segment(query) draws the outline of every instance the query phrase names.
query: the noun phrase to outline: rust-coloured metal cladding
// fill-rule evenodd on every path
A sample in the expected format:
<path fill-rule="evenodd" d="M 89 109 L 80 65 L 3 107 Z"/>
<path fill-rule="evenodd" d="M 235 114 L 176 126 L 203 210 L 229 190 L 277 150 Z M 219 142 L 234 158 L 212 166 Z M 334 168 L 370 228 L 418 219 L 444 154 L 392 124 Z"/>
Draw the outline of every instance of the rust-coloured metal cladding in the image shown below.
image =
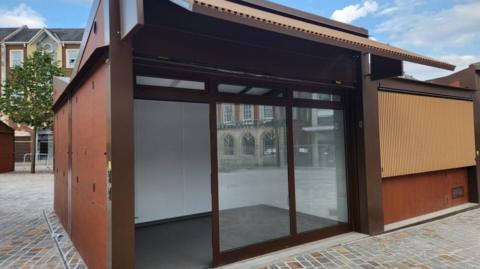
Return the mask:
<path fill-rule="evenodd" d="M 12 128 L 0 121 L 0 173 L 6 172 L 10 172 L 14 170 L 14 131 Z"/>
<path fill-rule="evenodd" d="M 81 68 L 90 57 L 96 48 L 106 45 L 105 32 L 105 15 L 104 2 L 107 0 L 98 0 L 93 3 L 92 13 L 90 16 L 87 27 L 82 40 L 82 44 L 80 48 L 79 57 L 75 67 L 72 74 L 75 75 L 77 71 Z"/>
<path fill-rule="evenodd" d="M 383 190 L 384 218 L 385 224 L 393 223 L 399 221 L 429 213 L 465 203 L 469 201 L 469 191 L 467 169 L 464 168 L 432 172 L 383 179 Z M 454 198 L 454 189 L 458 197 Z M 463 189 L 463 196 L 459 195 L 462 191 L 459 189 Z"/>
<path fill-rule="evenodd" d="M 68 145 L 69 141 L 68 136 L 68 106 L 64 106 L 59 110 L 58 110 L 54 117 L 54 161 L 55 159 L 54 168 L 54 209 L 61 222 L 64 227 L 68 227 L 68 162 Z"/>
<path fill-rule="evenodd" d="M 476 80 L 477 72 L 478 70 L 476 65 L 471 65 L 467 68 L 450 75 L 443 77 L 438 78 L 431 80 L 431 82 L 436 83 L 447 85 L 472 89 L 477 89 Z"/>
<path fill-rule="evenodd" d="M 57 77 L 57 76 L 53 78 L 53 102 L 55 103 L 63 93 L 67 86 L 70 80 L 69 78 L 65 77 Z"/>
<path fill-rule="evenodd" d="M 105 98 L 106 78 L 105 66 L 100 66 L 80 87 L 72 97 L 72 169 L 72 229 L 71 234 L 73 242 L 86 262 L 89 268 L 105 269 L 107 262 L 107 232 L 106 177 L 106 171 L 107 163 L 105 154 L 106 148 L 106 127 Z"/>

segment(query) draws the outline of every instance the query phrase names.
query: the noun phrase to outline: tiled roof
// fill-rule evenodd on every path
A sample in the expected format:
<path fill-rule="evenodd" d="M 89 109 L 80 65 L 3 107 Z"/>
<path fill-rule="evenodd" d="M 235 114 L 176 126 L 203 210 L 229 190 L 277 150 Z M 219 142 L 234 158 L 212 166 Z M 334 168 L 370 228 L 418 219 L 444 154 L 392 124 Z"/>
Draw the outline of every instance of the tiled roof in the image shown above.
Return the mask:
<path fill-rule="evenodd" d="M 41 29 L 30 29 L 27 28 L 23 29 L 16 34 L 12 36 L 6 40 L 4 41 L 11 42 L 27 42 Z"/>
<path fill-rule="evenodd" d="M 49 28 L 48 30 L 61 41 L 76 41 L 80 42 L 81 41 L 83 36 L 84 30 L 83 28 Z"/>
<path fill-rule="evenodd" d="M 84 29 L 80 28 L 47 28 L 48 31 L 60 41 L 72 41 L 81 42 L 83 35 Z M 26 27 L 17 33 L 6 40 L 6 42 L 28 42 L 42 29 L 38 28 L 31 29 Z M 4 38 L 11 33 L 19 28 L 0 28 L 0 40 Z"/>
<path fill-rule="evenodd" d="M 0 28 L 0 40 L 4 39 L 7 36 L 12 33 L 19 28 Z"/>

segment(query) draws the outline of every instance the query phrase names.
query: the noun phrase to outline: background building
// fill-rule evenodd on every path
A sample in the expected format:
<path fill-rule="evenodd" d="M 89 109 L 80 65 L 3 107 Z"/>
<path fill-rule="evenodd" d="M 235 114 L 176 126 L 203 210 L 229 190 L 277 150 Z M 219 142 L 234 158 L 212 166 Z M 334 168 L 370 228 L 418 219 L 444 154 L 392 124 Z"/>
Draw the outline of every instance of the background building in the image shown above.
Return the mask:
<path fill-rule="evenodd" d="M 79 28 L 68 29 L 58 28 L 36 28 L 32 29 L 25 26 L 16 28 L 0 28 L 0 81 L 2 86 L 8 77 L 10 69 L 15 66 L 23 63 L 25 58 L 32 55 L 36 51 L 42 51 L 46 53 L 50 53 L 62 68 L 66 76 L 70 76 L 78 56 L 80 44 L 83 34 L 83 29 Z M 21 162 L 25 158 L 30 159 L 31 136 L 32 130 L 30 127 L 16 124 L 10 121 L 5 117 L 0 117 L 6 122 L 15 129 L 15 162 Z M 37 158 L 47 161 L 53 159 L 53 135 L 50 129 L 39 130 L 37 138 L 35 140 L 37 144 Z"/>

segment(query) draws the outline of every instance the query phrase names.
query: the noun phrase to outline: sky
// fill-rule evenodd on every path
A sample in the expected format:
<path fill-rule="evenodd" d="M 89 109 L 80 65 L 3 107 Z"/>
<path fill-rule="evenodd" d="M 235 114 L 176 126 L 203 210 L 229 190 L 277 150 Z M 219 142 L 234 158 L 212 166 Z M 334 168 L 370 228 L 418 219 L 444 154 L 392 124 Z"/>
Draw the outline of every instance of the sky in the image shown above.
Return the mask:
<path fill-rule="evenodd" d="M 272 0 L 275 2 L 322 16 L 368 29 L 372 39 L 428 56 L 433 57 L 457 65 L 457 71 L 467 67 L 471 63 L 480 62 L 480 0 L 330 0 Z M 0 0 L 0 27 L 8 27 L 26 25 L 30 27 L 85 27 L 93 0 Z M 427 67 L 415 64 L 405 63 L 405 69 L 406 73 L 418 79 L 429 79 L 449 74 L 450 72 L 435 68 Z"/>

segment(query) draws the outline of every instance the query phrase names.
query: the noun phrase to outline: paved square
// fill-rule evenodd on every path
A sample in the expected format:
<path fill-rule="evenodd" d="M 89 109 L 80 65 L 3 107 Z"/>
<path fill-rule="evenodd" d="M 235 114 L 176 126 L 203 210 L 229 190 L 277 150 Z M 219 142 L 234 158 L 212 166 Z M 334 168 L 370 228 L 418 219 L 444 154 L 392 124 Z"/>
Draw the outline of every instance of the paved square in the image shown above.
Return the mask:
<path fill-rule="evenodd" d="M 71 244 L 63 229 L 52 212 L 53 190 L 53 175 L 48 173 L 41 173 L 33 175 L 25 173 L 0 174 L 0 268 L 53 268 L 66 268 L 66 264 L 70 268 L 85 268 L 81 259 Z M 49 227 L 56 234 L 62 253 L 58 249 Z M 67 264 L 62 259 L 63 254 L 66 258 Z M 47 214 L 43 215 L 45 210 Z"/>
<path fill-rule="evenodd" d="M 333 268 L 417 268 L 421 269 L 434 268 L 480 268 L 480 209 L 474 209 L 448 218 L 382 235 L 363 239 L 280 261 L 260 268 L 264 269 Z M 71 243 L 52 211 L 53 191 L 53 174 L 42 173 L 34 175 L 22 173 L 12 173 L 8 174 L 0 174 L 0 268 L 67 268 L 87 268 Z M 57 240 L 62 252 L 58 251 L 52 232 Z M 62 254 L 68 264 L 63 263 Z M 45 219 L 44 209 L 47 213 Z"/>
<path fill-rule="evenodd" d="M 330 268 L 397 268 L 401 269 L 408 268 L 428 269 L 445 268 L 456 268 L 460 269 L 475 268 L 480 268 L 480 209 L 475 209 L 447 218 L 421 225 L 382 235 L 367 238 L 307 254 L 276 262 L 261 268 L 267 269 Z"/>

